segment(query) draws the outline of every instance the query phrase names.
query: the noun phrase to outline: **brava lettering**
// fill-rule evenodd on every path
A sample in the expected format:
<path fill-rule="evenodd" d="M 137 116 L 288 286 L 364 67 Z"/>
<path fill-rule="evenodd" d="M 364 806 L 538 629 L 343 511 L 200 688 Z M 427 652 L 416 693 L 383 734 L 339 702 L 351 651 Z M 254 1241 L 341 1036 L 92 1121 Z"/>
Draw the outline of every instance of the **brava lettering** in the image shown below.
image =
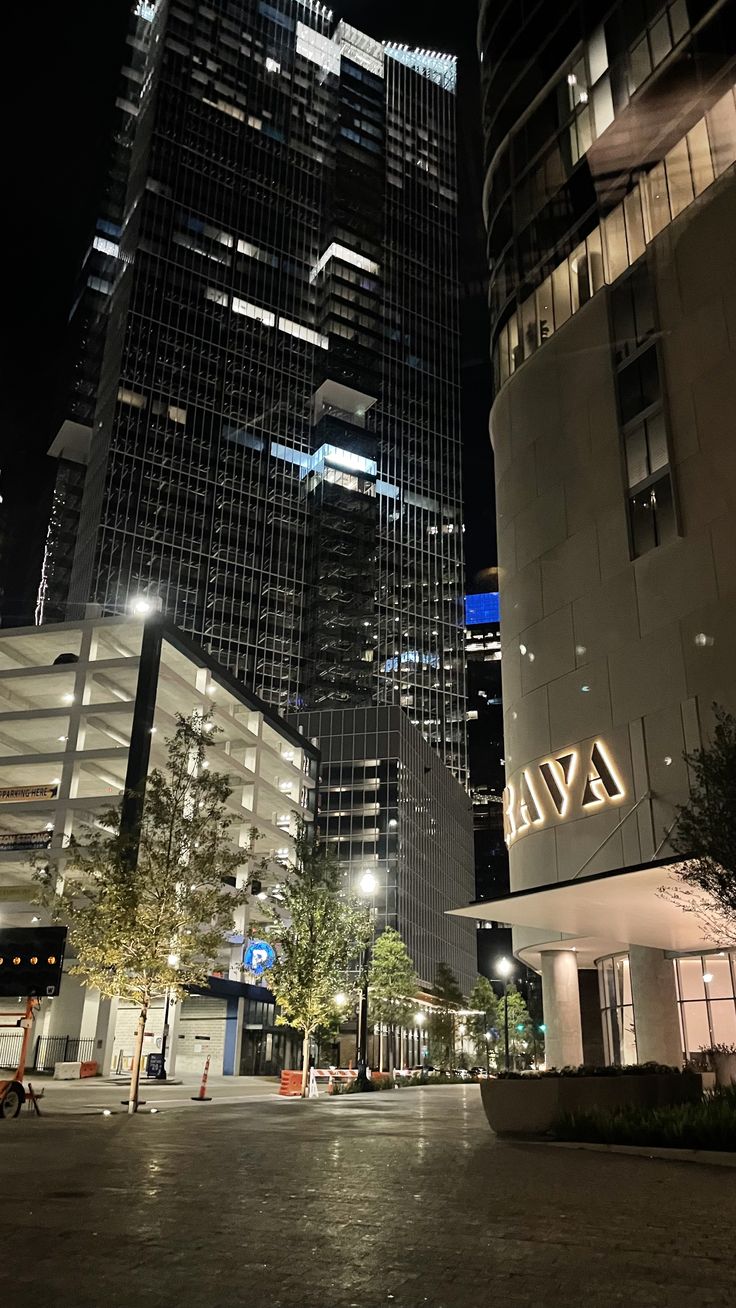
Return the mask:
<path fill-rule="evenodd" d="M 509 846 L 522 836 L 536 829 L 542 829 L 550 824 L 586 816 L 606 805 L 619 803 L 626 797 L 623 783 L 604 743 L 597 740 L 588 745 L 572 747 L 523 768 L 504 790 L 504 829 L 506 842 Z"/>

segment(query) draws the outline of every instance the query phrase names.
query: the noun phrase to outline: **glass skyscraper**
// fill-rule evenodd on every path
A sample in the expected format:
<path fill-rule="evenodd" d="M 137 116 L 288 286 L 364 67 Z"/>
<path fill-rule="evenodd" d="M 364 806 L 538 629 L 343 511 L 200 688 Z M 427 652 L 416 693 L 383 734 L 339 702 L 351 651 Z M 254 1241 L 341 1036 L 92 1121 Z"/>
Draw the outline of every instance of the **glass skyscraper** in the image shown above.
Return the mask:
<path fill-rule="evenodd" d="M 281 712 L 376 704 L 399 705 L 461 780 L 465 773 L 454 109 L 455 62 L 448 56 L 379 43 L 336 18 L 315 0 L 140 0 L 132 5 L 108 181 L 76 311 L 81 356 L 67 421 L 51 449 L 62 458 L 39 598 L 38 619 L 75 615 L 89 602 L 118 614 L 140 595 L 160 601 L 165 613 Z"/>

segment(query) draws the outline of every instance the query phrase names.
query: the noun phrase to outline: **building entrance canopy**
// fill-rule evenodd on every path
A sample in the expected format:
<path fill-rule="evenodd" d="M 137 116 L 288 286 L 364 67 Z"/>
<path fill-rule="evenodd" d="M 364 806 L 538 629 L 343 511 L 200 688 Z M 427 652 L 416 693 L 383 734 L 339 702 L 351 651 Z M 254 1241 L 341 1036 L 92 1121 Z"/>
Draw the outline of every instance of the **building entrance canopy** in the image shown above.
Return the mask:
<path fill-rule="evenodd" d="M 477 903 L 453 911 L 455 915 L 504 923 L 539 933 L 537 942 L 518 951 L 519 957 L 539 968 L 541 953 L 548 949 L 575 948 L 580 966 L 591 966 L 600 956 L 627 951 L 631 943 L 678 953 L 706 953 L 732 944 L 725 927 L 721 939 L 716 939 L 695 911 L 687 911 L 669 897 L 668 892 L 682 886 L 678 863 L 664 862 L 597 874 L 527 891 L 517 891 L 495 900 Z"/>

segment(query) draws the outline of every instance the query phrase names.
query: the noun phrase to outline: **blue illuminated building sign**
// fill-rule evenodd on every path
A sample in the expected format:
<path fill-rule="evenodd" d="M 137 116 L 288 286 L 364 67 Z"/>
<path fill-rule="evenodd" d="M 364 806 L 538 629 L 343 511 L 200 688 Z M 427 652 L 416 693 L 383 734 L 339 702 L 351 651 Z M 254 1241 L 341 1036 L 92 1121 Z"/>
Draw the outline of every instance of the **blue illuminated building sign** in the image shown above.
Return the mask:
<path fill-rule="evenodd" d="M 499 596 L 498 592 L 482 593 L 465 596 L 465 622 L 467 626 L 495 624 L 499 623 L 500 619 Z"/>
<path fill-rule="evenodd" d="M 243 960 L 245 968 L 255 975 L 259 975 L 272 967 L 275 961 L 275 952 L 270 943 L 259 940 L 250 942 L 246 948 Z"/>

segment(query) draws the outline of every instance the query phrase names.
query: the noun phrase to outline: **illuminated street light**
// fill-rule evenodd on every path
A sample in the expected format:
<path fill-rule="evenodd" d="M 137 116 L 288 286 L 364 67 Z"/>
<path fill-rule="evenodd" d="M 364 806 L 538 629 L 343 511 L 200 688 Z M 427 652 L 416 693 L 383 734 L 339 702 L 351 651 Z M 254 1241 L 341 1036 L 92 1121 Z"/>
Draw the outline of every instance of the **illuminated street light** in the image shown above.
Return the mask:
<path fill-rule="evenodd" d="M 136 597 L 131 604 L 131 612 L 137 616 L 145 616 L 151 613 L 153 608 L 151 602 L 144 597 Z"/>
<path fill-rule="evenodd" d="M 508 1013 L 508 997 L 509 979 L 510 975 L 513 970 L 513 963 L 507 957 L 503 957 L 497 961 L 497 968 L 499 975 L 504 981 L 504 1038 L 505 1060 L 505 1071 L 509 1072 L 509 1036 Z"/>
<path fill-rule="evenodd" d="M 337 992 L 334 997 L 334 1001 L 337 1007 L 344 1007 L 347 1003 L 347 996 L 342 992 Z"/>
<path fill-rule="evenodd" d="M 371 871 L 366 871 L 362 877 L 360 883 L 360 888 L 363 893 L 369 895 L 375 893 L 378 883 L 376 878 Z"/>

